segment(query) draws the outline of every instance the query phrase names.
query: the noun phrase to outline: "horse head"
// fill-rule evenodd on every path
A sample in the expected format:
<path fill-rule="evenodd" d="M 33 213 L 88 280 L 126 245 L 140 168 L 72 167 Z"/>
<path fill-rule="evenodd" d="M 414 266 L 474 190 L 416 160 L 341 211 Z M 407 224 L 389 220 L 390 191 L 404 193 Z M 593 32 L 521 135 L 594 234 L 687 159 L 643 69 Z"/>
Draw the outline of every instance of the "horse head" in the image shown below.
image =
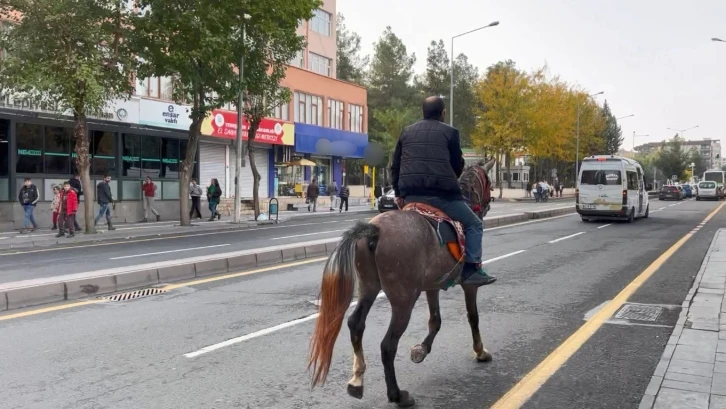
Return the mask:
<path fill-rule="evenodd" d="M 486 162 L 482 161 L 465 169 L 460 179 L 460 185 L 465 197 L 469 203 L 473 211 L 482 219 L 484 218 L 490 209 L 491 193 L 494 189 L 488 174 L 495 164 L 495 158 Z"/>

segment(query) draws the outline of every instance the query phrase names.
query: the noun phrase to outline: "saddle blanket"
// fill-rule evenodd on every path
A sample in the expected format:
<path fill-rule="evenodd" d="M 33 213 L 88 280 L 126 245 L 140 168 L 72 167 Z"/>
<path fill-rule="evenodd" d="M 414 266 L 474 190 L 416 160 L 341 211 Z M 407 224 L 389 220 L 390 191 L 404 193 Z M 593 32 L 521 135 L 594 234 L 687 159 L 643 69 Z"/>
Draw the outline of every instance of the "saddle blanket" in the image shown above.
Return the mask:
<path fill-rule="evenodd" d="M 465 251 L 465 236 L 462 224 L 453 220 L 441 210 L 435 207 L 422 203 L 409 203 L 404 206 L 403 211 L 413 211 L 423 216 L 426 220 L 430 222 L 436 231 L 441 245 L 446 245 L 451 254 L 457 262 L 463 262 Z"/>

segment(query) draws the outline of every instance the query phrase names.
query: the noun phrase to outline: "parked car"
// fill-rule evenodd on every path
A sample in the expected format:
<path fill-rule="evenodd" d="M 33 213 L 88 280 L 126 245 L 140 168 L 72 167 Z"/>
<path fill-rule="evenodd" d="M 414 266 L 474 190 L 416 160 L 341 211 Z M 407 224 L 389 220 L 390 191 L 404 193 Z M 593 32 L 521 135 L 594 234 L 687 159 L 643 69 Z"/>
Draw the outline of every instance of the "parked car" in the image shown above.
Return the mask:
<path fill-rule="evenodd" d="M 704 200 L 719 200 L 721 192 L 717 183 L 712 181 L 703 181 L 698 184 L 698 192 L 696 198 L 697 201 Z"/>
<path fill-rule="evenodd" d="M 670 185 L 668 186 L 663 186 L 659 193 L 659 200 L 666 200 L 670 199 L 679 201 L 683 199 L 684 195 L 683 189 L 679 186 Z"/>
<path fill-rule="evenodd" d="M 378 210 L 382 213 L 386 211 L 394 210 L 398 209 L 395 203 L 395 191 L 392 189 L 386 193 L 379 198 L 378 203 Z"/>
<path fill-rule="evenodd" d="M 692 198 L 693 196 L 693 190 L 692 186 L 688 184 L 681 185 L 681 186 L 684 192 L 686 198 Z"/>

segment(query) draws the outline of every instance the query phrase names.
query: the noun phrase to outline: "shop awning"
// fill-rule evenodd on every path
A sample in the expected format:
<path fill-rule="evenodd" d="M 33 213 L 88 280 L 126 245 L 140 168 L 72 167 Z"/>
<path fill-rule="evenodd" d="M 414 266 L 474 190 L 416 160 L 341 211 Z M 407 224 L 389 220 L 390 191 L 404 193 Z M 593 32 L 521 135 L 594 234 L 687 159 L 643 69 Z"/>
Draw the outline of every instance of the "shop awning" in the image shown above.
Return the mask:
<path fill-rule="evenodd" d="M 285 163 L 285 166 L 306 166 L 313 167 L 318 165 L 314 162 L 303 158 L 304 159 L 296 160 L 291 162 Z"/>

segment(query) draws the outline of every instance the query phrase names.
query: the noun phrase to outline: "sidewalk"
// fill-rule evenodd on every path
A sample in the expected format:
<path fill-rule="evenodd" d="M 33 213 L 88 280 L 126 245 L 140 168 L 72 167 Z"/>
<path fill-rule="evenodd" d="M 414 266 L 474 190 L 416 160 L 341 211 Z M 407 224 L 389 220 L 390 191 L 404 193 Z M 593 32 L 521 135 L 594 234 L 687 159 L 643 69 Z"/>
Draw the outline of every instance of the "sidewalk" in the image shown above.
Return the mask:
<path fill-rule="evenodd" d="M 695 281 L 684 302 L 681 314 L 639 407 L 641 409 L 709 409 L 726 408 L 726 229 L 720 229 L 716 234 L 706 255 Z"/>
<path fill-rule="evenodd" d="M 245 229 L 265 225 L 274 224 L 276 220 L 256 221 L 248 215 L 242 215 L 240 225 L 231 222 L 231 218 L 225 217 L 220 221 L 193 220 L 191 226 L 180 226 L 178 220 L 142 223 L 123 223 L 115 224 L 116 230 L 108 232 L 105 224 L 98 224 L 97 229 L 97 234 L 89 234 L 77 233 L 73 240 L 65 237 L 56 238 L 57 231 L 52 231 L 48 228 L 36 230 L 34 233 L 22 234 L 18 231 L 12 231 L 0 232 L 0 250 L 20 248 L 45 247 L 68 244 L 131 239 L 131 238 L 154 237 L 179 234 L 212 232 L 217 231 L 237 229 Z M 306 219 L 313 221 L 342 214 L 337 211 L 329 211 L 329 209 L 319 209 L 316 213 L 304 211 L 280 211 L 279 216 L 279 223 L 295 220 Z M 367 206 L 351 206 L 347 214 L 356 214 L 368 212 L 378 212 Z"/>

